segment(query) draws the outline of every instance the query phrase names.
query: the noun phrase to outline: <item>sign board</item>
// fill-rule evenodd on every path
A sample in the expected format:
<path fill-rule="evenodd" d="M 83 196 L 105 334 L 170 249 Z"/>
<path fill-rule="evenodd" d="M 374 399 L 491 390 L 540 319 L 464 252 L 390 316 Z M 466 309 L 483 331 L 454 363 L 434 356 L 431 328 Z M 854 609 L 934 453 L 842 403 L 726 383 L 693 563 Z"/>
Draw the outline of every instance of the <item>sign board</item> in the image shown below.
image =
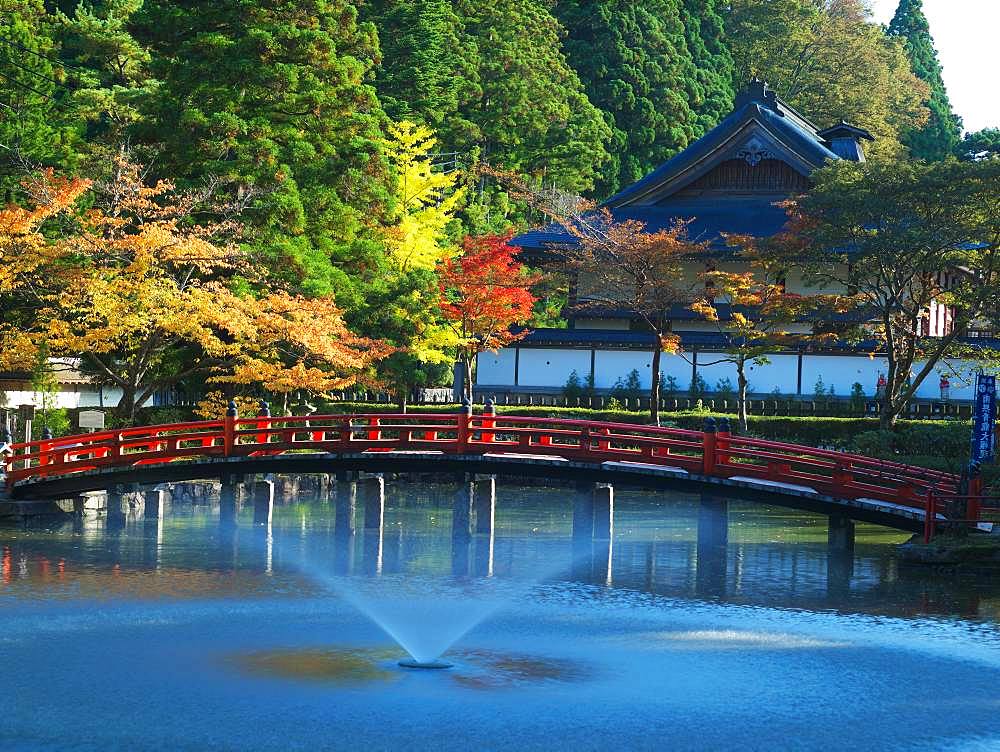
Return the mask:
<path fill-rule="evenodd" d="M 35 406 L 32 404 L 23 404 L 18 407 L 18 416 L 21 421 L 33 421 L 35 416 Z"/>
<path fill-rule="evenodd" d="M 100 411 L 81 411 L 78 416 L 78 424 L 81 429 L 103 429 L 105 426 L 105 414 Z"/>
<path fill-rule="evenodd" d="M 972 463 L 977 465 L 992 461 L 995 451 L 996 376 L 981 374 L 977 374 L 975 390 L 972 435 L 970 459 Z"/>

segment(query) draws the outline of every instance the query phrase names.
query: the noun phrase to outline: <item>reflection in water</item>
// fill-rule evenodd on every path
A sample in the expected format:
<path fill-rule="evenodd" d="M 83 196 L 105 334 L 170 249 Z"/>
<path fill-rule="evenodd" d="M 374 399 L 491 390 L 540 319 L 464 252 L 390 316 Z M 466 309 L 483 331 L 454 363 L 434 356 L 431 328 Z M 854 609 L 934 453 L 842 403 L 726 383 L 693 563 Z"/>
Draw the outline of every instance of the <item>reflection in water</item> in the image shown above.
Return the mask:
<path fill-rule="evenodd" d="M 0 528 L 0 656 L 7 698 L 0 727 L 0 749 L 196 749 L 429 748 L 443 752 L 473 748 L 774 749 L 860 749 L 893 752 L 912 748 L 916 733 L 931 751 L 976 742 L 997 750 L 995 685 L 1000 679 L 999 584 L 978 578 L 940 577 L 898 567 L 891 547 L 905 535 L 860 525 L 854 555 L 829 556 L 825 518 L 716 499 L 617 488 L 596 503 L 593 488 L 497 486 L 475 478 L 471 512 L 469 486 L 456 480 L 417 483 L 386 477 L 384 505 L 371 493 L 379 483 L 341 479 L 317 499 L 276 500 L 271 527 L 253 525 L 253 506 L 231 508 L 233 525 L 219 525 L 220 504 L 172 503 L 160 521 L 131 519 L 118 531 L 91 517 L 51 529 Z M 403 656 L 364 611 L 417 652 L 443 652 L 454 668 L 441 672 L 404 671 L 395 664 Z M 109 712 L 108 697 L 141 698 L 141 712 Z M 54 692 L 74 699 L 48 714 Z"/>
<path fill-rule="evenodd" d="M 898 567 L 892 547 L 906 535 L 860 524 L 854 554 L 828 554 L 825 518 L 735 502 L 709 502 L 696 496 L 615 489 L 615 536 L 606 542 L 592 539 L 594 498 L 583 490 L 528 488 L 499 483 L 492 531 L 484 534 L 465 515 L 473 484 L 395 482 L 388 482 L 381 528 L 355 531 L 357 483 L 338 481 L 327 498 L 276 504 L 271 531 L 250 525 L 252 509 L 239 509 L 236 526 L 219 526 L 219 506 L 171 505 L 161 519 L 131 520 L 122 528 L 108 530 L 101 519 L 89 517 L 49 529 L 0 528 L 0 598 L 96 598 L 257 597 L 315 593 L 318 588 L 299 572 L 298 561 L 320 562 L 329 574 L 374 576 L 413 573 L 501 579 L 549 569 L 582 583 L 646 591 L 661 595 L 739 603 L 904 615 L 931 613 L 996 619 L 1000 583 L 975 577 L 946 577 Z M 453 525 L 456 499 L 459 503 L 459 533 Z M 53 562 L 61 562 L 55 578 Z"/>
<path fill-rule="evenodd" d="M 397 681 L 405 675 L 396 664 L 402 654 L 389 650 L 344 646 L 335 648 L 316 648 L 262 651 L 226 656 L 224 664 L 244 673 L 260 677 L 340 684 L 359 684 Z M 495 690 L 521 688 L 527 685 L 551 682 L 580 682 L 592 677 L 594 671 L 583 663 L 540 656 L 484 650 L 462 650 L 449 655 L 455 662 L 447 672 L 447 680 L 463 688 L 475 690 Z"/>
<path fill-rule="evenodd" d="M 228 657 L 226 663 L 238 669 L 253 675 L 323 682 L 348 683 L 363 683 L 375 681 L 390 681 L 398 678 L 398 672 L 388 670 L 382 666 L 395 656 L 391 651 L 353 648 L 266 651 Z"/>

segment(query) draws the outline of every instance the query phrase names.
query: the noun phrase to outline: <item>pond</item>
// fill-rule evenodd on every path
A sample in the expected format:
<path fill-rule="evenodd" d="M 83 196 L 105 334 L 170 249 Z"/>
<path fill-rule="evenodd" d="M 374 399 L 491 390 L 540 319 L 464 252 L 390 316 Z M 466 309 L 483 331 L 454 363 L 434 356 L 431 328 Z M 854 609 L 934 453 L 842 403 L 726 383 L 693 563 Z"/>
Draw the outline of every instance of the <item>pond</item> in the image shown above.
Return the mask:
<path fill-rule="evenodd" d="M 0 664 L 5 692 L 0 718 L 0 750 L 406 749 L 907 750 L 1000 750 L 1000 586 L 980 578 L 909 570 L 897 564 L 892 549 L 906 534 L 859 524 L 854 555 L 828 555 L 826 518 L 730 500 L 726 545 L 699 545 L 699 499 L 692 495 L 615 488 L 612 541 L 573 540 L 574 488 L 497 482 L 494 534 L 452 535 L 453 499 L 464 487 L 450 478 L 388 478 L 382 531 L 365 530 L 359 516 L 356 536 L 338 534 L 335 497 L 349 492 L 343 480 L 329 493 L 278 500 L 270 527 L 254 525 L 251 504 L 240 510 L 236 527 L 220 525 L 219 505 L 172 502 L 160 520 L 130 519 L 122 529 L 108 528 L 102 516 L 42 527 L 0 529 Z M 441 658 L 452 667 L 437 671 L 402 668 L 407 651 L 422 660 Z"/>

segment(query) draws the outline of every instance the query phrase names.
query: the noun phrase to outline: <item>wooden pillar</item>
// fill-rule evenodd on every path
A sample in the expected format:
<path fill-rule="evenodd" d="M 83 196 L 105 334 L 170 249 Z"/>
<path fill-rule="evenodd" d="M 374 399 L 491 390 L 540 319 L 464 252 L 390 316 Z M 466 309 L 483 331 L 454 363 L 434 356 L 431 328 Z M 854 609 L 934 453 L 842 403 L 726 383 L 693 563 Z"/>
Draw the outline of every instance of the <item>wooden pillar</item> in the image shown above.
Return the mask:
<path fill-rule="evenodd" d="M 496 483 L 495 476 L 476 476 L 474 483 L 474 501 L 475 533 L 492 535 L 495 521 L 496 493 Z"/>
<path fill-rule="evenodd" d="M 362 497 L 364 504 L 364 530 L 382 530 L 384 521 L 385 495 L 385 483 L 383 474 L 364 474 L 359 482 Z"/>
<path fill-rule="evenodd" d="M 226 475 L 221 478 L 220 501 L 220 525 L 227 527 L 236 527 L 242 495 L 243 476 Z"/>
<path fill-rule="evenodd" d="M 262 480 L 258 480 L 254 485 L 254 525 L 262 525 L 270 528 L 273 516 L 274 498 L 275 493 L 274 486 L 274 482 L 270 477 Z"/>
<path fill-rule="evenodd" d="M 169 491 L 167 486 L 160 485 L 151 489 L 147 489 L 144 493 L 144 519 L 160 519 L 164 515 L 166 503 Z"/>
<path fill-rule="evenodd" d="M 696 591 L 701 595 L 716 597 L 725 595 L 728 557 L 728 500 L 724 497 L 709 493 L 702 493 L 699 506 L 696 559 Z"/>
<path fill-rule="evenodd" d="M 855 526 L 854 521 L 845 515 L 841 514 L 833 514 L 829 516 L 828 535 L 828 547 L 830 551 L 849 552 L 853 552 L 855 541 Z"/>

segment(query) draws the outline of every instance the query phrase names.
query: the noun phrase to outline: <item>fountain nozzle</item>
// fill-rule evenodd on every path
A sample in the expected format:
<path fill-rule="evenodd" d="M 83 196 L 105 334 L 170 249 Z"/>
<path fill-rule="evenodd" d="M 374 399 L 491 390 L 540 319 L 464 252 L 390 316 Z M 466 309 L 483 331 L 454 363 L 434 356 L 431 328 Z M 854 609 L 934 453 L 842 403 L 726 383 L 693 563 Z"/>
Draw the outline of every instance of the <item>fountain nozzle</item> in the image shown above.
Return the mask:
<path fill-rule="evenodd" d="M 454 665 L 447 662 L 435 660 L 433 661 L 418 661 L 414 659 L 400 660 L 398 663 L 399 667 L 414 669 L 445 669 L 450 668 Z"/>

